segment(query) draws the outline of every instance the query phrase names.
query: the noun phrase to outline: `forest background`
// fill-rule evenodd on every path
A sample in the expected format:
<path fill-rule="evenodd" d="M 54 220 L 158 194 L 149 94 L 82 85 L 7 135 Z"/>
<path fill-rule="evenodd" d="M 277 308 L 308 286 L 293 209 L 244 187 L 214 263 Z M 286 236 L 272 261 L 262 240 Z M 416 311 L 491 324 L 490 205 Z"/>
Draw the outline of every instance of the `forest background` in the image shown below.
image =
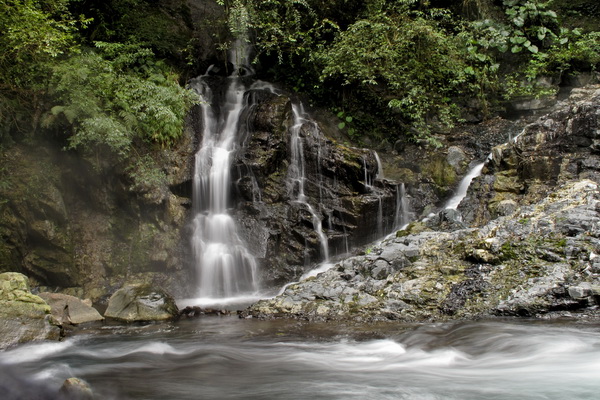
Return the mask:
<path fill-rule="evenodd" d="M 210 63 L 227 61 L 226 50 L 237 37 L 254 46 L 253 64 L 259 78 L 278 83 L 302 95 L 312 106 L 329 110 L 342 131 L 354 142 L 392 143 L 398 139 L 419 141 L 437 146 L 436 133 L 447 132 L 460 122 L 477 122 L 504 112 L 508 101 L 556 94 L 560 86 L 577 75 L 596 76 L 600 61 L 600 6 L 596 0 L 458 0 L 454 1 L 392 0 L 221 0 L 222 13 L 193 21 L 189 2 L 181 0 L 0 0 L 0 146 L 5 149 L 15 142 L 51 139 L 58 142 L 67 150 L 80 152 L 93 158 L 102 155 L 121 165 L 134 188 L 154 185 L 164 179 L 164 173 L 155 165 L 153 153 L 177 142 L 182 133 L 187 110 L 200 101 L 196 94 L 185 88 L 187 80 L 204 72 Z M 198 29 L 211 36 L 212 42 L 198 40 Z M 0 177 L 0 190 L 10 182 Z"/>

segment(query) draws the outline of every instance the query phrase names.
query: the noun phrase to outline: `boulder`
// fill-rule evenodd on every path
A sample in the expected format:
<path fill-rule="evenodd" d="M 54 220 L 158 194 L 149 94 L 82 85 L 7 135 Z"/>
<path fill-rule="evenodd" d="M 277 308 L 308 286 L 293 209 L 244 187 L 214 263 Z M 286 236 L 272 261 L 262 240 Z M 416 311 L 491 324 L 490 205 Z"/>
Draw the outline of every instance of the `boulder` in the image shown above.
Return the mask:
<path fill-rule="evenodd" d="M 94 396 L 89 384 L 83 380 L 75 377 L 72 377 L 65 380 L 59 391 L 61 398 L 72 400 L 93 400 Z"/>
<path fill-rule="evenodd" d="M 50 339 L 58 340 L 60 336 L 60 330 L 50 314 L 50 306 L 41 298 L 30 293 L 28 278 L 24 275 L 14 272 L 0 273 L 0 349 L 16 344 L 30 341 Z"/>
<path fill-rule="evenodd" d="M 62 324 L 79 324 L 88 322 L 99 321 L 105 319 L 98 312 L 98 311 L 77 297 L 59 293 L 53 293 L 45 292 L 38 295 L 50 305 L 52 315 Z"/>
<path fill-rule="evenodd" d="M 178 317 L 179 311 L 174 299 L 163 289 L 154 287 L 148 284 L 141 284 L 137 285 L 128 285 L 116 291 L 109 300 L 108 307 L 104 315 L 106 317 L 120 320 L 128 322 L 143 321 L 161 321 L 174 319 Z"/>

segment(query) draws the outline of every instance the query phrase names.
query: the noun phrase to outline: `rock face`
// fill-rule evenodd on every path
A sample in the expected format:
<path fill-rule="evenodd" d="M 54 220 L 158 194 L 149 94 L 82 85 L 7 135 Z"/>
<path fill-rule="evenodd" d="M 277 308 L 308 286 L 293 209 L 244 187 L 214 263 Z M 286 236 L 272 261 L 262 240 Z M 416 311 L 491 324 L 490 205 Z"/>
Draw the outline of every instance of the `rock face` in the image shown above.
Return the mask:
<path fill-rule="evenodd" d="M 406 320 L 411 321 L 469 318 L 498 315 L 532 316 L 575 315 L 597 315 L 600 302 L 600 168 L 600 153 L 596 147 L 600 132 L 600 93 L 594 88 L 573 93 L 577 96 L 527 127 L 514 143 L 493 148 L 494 157 L 482 176 L 477 179 L 459 210 L 463 212 L 443 213 L 427 222 L 415 222 L 394 237 L 366 250 L 364 255 L 348 258 L 316 277 L 289 286 L 281 296 L 259 302 L 248 309 L 245 314 L 262 317 L 291 316 L 306 319 Z"/>
<path fill-rule="evenodd" d="M 0 349 L 16 344 L 36 340 L 50 339 L 55 340 L 59 339 L 60 329 L 50 316 L 50 306 L 40 297 L 32 294 L 29 289 L 29 285 L 27 277 L 19 273 L 0 273 Z"/>
<path fill-rule="evenodd" d="M 110 298 L 107 309 L 104 315 L 108 318 L 116 319 L 128 322 L 141 321 L 161 321 L 173 319 L 179 317 L 179 311 L 173 298 L 162 289 L 153 287 L 149 285 L 129 285 L 116 291 Z"/>
<path fill-rule="evenodd" d="M 98 312 L 97 310 L 76 297 L 59 293 L 51 293 L 46 292 L 38 294 L 51 308 L 51 312 L 54 317 L 61 325 L 68 324 L 79 324 L 88 322 L 99 321 L 104 319 Z"/>
<path fill-rule="evenodd" d="M 330 256 L 346 252 L 355 246 L 366 243 L 391 231 L 396 222 L 398 183 L 377 179 L 378 165 L 375 153 L 370 150 L 344 146 L 325 135 L 318 124 L 302 111 L 298 102 L 266 84 L 266 88 L 249 88 L 246 93 L 247 104 L 240 120 L 239 132 L 240 142 L 231 171 L 234 205 L 232 213 L 248 248 L 259 263 L 264 286 L 288 282 L 302 274 L 306 269 L 323 260 L 328 252 Z M 203 78 L 217 99 L 222 96 L 230 80 L 217 75 Z M 195 121 L 195 129 L 200 132 L 204 121 Z"/>
<path fill-rule="evenodd" d="M 515 205 L 526 205 L 539 201 L 553 190 L 570 181 L 581 179 L 590 179 L 600 183 L 600 123 L 599 119 L 600 85 L 574 89 L 570 97 L 557 105 L 553 111 L 528 125 L 510 142 L 493 148 L 491 161 L 484 170 L 482 176 L 475 180 L 469 192 L 469 196 L 460 207 L 466 223 L 473 225 L 481 225 L 499 216 L 506 215 L 513 211 Z"/>
<path fill-rule="evenodd" d="M 261 301 L 250 308 L 248 313 L 259 317 L 292 316 L 305 319 L 414 320 L 442 320 L 448 318 L 470 318 L 495 315 L 537 316 L 555 311 L 573 311 L 595 308 L 600 302 L 600 276 L 598 257 L 600 250 L 600 196 L 597 183 L 585 179 L 566 186 L 544 201 L 522 209 L 514 215 L 499 218 L 480 228 L 461 229 L 451 232 L 429 231 L 418 233 L 399 231 L 398 236 L 369 249 L 368 254 L 347 259 L 314 278 L 289 286 L 283 294 L 273 299 Z"/>
<path fill-rule="evenodd" d="M 182 188 L 191 176 L 193 155 L 195 151 L 193 134 L 188 130 L 176 148 L 157 153 L 154 161 L 165 174 L 165 180 L 146 186 L 134 183 L 128 174 L 121 170 L 122 164 L 108 157 L 92 159 L 84 155 L 60 150 L 51 143 L 14 144 L 0 153 L 0 160 L 6 173 L 0 192 L 3 200 L 0 204 L 0 271 L 22 272 L 31 279 L 32 285 L 64 290 L 91 299 L 95 302 L 105 302 L 112 291 L 126 283 L 159 282 L 174 292 L 184 292 L 188 272 L 186 248 L 182 240 L 190 201 L 188 192 Z"/>

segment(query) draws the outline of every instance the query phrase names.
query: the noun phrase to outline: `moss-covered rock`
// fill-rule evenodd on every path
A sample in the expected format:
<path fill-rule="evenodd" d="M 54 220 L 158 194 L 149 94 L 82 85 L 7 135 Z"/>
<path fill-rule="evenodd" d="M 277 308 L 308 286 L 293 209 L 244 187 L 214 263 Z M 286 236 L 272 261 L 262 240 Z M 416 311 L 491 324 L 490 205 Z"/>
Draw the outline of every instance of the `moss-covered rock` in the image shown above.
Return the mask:
<path fill-rule="evenodd" d="M 60 335 L 60 330 L 50 314 L 51 307 L 41 298 L 31 293 L 29 289 L 29 283 L 27 277 L 19 273 L 10 272 L 0 274 L 0 349 L 16 344 L 30 341 L 50 339 L 58 340 Z"/>
<path fill-rule="evenodd" d="M 387 239 L 364 254 L 346 259 L 314 278 L 289 286 L 284 293 L 272 299 L 260 301 L 245 313 L 260 317 L 289 317 L 323 320 L 398 320 L 413 321 L 487 317 L 495 315 L 538 316 L 555 312 L 572 312 L 592 310 L 599 305 L 594 290 L 600 283 L 600 269 L 594 269 L 594 261 L 600 251 L 598 239 L 600 235 L 600 194 L 597 183 L 587 180 L 570 183 L 535 205 L 520 208 L 514 215 L 499 218 L 480 228 L 462 229 L 446 232 L 432 230 L 415 232 L 413 227 L 392 238 Z"/>

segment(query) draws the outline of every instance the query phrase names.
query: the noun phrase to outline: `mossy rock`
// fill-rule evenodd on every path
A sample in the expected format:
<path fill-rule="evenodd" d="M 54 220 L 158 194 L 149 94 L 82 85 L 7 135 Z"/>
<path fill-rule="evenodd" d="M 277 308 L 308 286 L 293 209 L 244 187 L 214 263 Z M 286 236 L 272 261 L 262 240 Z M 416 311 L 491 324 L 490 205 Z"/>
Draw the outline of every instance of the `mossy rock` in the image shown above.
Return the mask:
<path fill-rule="evenodd" d="M 9 272 L 0 274 L 0 349 L 16 344 L 36 340 L 59 339 L 60 331 L 50 314 L 50 306 L 41 298 L 30 292 L 28 278 L 20 273 Z"/>

